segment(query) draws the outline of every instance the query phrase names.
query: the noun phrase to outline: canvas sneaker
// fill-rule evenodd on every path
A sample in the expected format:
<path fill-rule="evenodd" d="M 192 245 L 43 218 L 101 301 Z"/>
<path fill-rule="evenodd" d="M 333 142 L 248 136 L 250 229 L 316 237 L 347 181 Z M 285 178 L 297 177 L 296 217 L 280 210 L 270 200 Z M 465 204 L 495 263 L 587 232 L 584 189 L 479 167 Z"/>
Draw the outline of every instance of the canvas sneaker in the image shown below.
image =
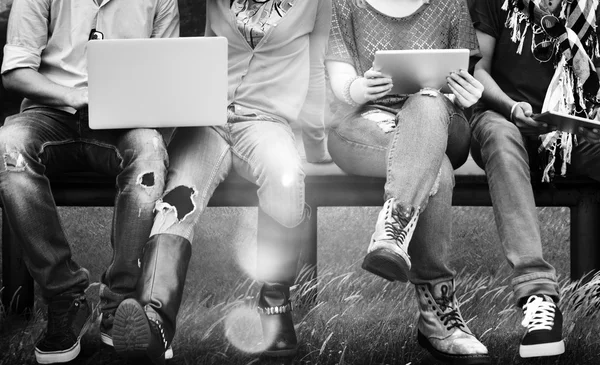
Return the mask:
<path fill-rule="evenodd" d="M 520 356 L 524 358 L 561 355 L 565 350 L 564 342 L 562 339 L 562 324 L 563 320 L 561 312 L 554 302 L 553 299 L 545 295 L 532 295 L 528 297 L 523 309 L 524 317 L 522 325 L 527 328 L 526 332 L 521 342 L 519 352 Z"/>
<path fill-rule="evenodd" d="M 38 363 L 43 364 L 48 364 L 69 362 L 77 357 L 80 352 L 80 340 L 92 323 L 92 311 L 88 303 L 84 294 L 72 295 L 57 296 L 51 299 L 48 305 L 48 317 L 47 328 L 41 335 L 35 346 L 35 356 Z"/>
<path fill-rule="evenodd" d="M 100 316 L 100 336 L 102 343 L 103 343 L 111 347 L 114 347 L 112 338 L 114 318 L 114 312 L 103 312 Z"/>
<path fill-rule="evenodd" d="M 419 209 L 415 207 L 407 208 L 398 203 L 396 199 L 390 198 L 385 203 L 379 214 L 374 233 L 373 233 L 367 254 L 362 264 L 362 268 L 374 274 L 391 281 L 397 280 L 405 283 L 408 279 L 408 273 L 411 267 L 410 257 L 408 254 L 408 247 L 417 223 L 419 213 Z"/>

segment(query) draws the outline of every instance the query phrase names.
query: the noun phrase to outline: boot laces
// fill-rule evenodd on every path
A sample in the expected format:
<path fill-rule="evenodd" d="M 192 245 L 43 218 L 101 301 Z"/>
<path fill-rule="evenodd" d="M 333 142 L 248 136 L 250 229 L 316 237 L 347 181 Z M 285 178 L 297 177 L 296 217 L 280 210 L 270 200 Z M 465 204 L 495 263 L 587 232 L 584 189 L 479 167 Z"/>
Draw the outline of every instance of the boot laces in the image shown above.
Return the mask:
<path fill-rule="evenodd" d="M 540 296 L 533 295 L 528 298 L 527 303 L 523 306 L 524 318 L 521 325 L 528 328 L 528 332 L 535 330 L 550 330 L 554 327 L 555 304 L 551 301 L 546 300 Z"/>
<path fill-rule="evenodd" d="M 416 215 L 406 216 L 399 214 L 398 210 L 392 207 L 387 208 L 392 210 L 390 216 L 392 220 L 386 220 L 384 225 L 386 234 L 391 238 L 401 245 L 404 241 L 409 232 L 411 221 L 416 219 Z"/>
<path fill-rule="evenodd" d="M 454 307 L 453 295 L 448 295 L 448 286 L 444 285 L 441 289 L 442 295 L 440 299 L 436 300 L 440 309 L 443 313 L 440 318 L 447 330 L 451 330 L 453 328 L 461 329 L 465 326 L 464 321 L 462 317 L 457 308 Z"/>

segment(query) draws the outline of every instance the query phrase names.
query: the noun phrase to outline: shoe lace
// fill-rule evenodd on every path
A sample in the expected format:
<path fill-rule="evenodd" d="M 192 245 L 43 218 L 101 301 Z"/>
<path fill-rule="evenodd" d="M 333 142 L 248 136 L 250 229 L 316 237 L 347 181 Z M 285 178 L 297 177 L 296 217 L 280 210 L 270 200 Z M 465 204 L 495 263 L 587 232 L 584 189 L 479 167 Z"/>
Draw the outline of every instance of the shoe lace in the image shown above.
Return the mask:
<path fill-rule="evenodd" d="M 554 327 L 555 304 L 551 301 L 546 300 L 540 296 L 533 295 L 529 297 L 526 303 L 523 307 L 524 314 L 524 318 L 521 324 L 523 327 L 527 327 L 529 332 L 535 330 L 550 330 Z"/>
<path fill-rule="evenodd" d="M 396 209 L 388 208 L 392 210 L 391 215 L 392 221 L 386 221 L 384 225 L 385 231 L 389 237 L 393 238 L 396 242 L 403 243 L 408 233 L 408 231 L 404 228 L 408 226 L 412 217 L 401 215 Z"/>
<path fill-rule="evenodd" d="M 449 295 L 447 286 L 444 286 L 441 288 L 442 294 L 441 298 L 436 300 L 439 307 L 443 314 L 440 316 L 440 320 L 444 322 L 443 323 L 447 330 L 451 330 L 452 328 L 456 328 L 460 329 L 466 326 L 463 319 L 457 308 L 454 307 L 453 297 Z"/>

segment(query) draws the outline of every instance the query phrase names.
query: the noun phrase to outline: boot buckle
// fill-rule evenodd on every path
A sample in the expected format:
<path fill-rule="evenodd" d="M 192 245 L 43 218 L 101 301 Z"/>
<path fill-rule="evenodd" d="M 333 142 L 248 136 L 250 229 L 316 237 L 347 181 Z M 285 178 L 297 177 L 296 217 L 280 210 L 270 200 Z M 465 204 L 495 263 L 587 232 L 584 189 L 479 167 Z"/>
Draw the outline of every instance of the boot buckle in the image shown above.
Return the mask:
<path fill-rule="evenodd" d="M 261 314 L 269 315 L 284 314 L 293 311 L 292 301 L 288 301 L 285 305 L 269 307 L 257 307 L 258 312 Z"/>

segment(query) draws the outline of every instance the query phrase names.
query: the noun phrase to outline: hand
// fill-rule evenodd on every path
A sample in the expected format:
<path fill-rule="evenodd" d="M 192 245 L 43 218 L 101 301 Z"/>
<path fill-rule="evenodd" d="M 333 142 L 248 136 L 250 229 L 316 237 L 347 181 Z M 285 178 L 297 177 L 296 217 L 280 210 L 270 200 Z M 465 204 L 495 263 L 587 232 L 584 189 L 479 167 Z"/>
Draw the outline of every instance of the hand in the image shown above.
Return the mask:
<path fill-rule="evenodd" d="M 82 109 L 88 106 L 88 87 L 82 88 L 71 88 L 65 96 L 66 105 L 78 110 Z"/>
<path fill-rule="evenodd" d="M 581 136 L 590 142 L 596 144 L 596 143 L 600 143 L 600 129 L 595 128 L 591 129 L 582 127 L 579 127 L 577 135 Z"/>
<path fill-rule="evenodd" d="M 455 96 L 455 101 L 461 108 L 467 108 L 473 105 L 481 98 L 484 88 L 482 84 L 465 70 L 461 70 L 458 72 L 452 72 L 447 78 L 448 84 L 450 88 Z"/>
<path fill-rule="evenodd" d="M 393 86 L 392 79 L 380 72 L 376 71 L 371 68 L 364 73 L 364 77 L 360 78 L 355 81 L 357 89 L 362 97 L 367 102 L 379 99 L 389 93 Z"/>
<path fill-rule="evenodd" d="M 554 129 L 546 123 L 536 121 L 532 119 L 533 113 L 531 105 L 527 102 L 519 102 L 514 109 L 512 114 L 510 118 L 521 131 L 525 135 L 536 136 L 550 132 Z"/>

